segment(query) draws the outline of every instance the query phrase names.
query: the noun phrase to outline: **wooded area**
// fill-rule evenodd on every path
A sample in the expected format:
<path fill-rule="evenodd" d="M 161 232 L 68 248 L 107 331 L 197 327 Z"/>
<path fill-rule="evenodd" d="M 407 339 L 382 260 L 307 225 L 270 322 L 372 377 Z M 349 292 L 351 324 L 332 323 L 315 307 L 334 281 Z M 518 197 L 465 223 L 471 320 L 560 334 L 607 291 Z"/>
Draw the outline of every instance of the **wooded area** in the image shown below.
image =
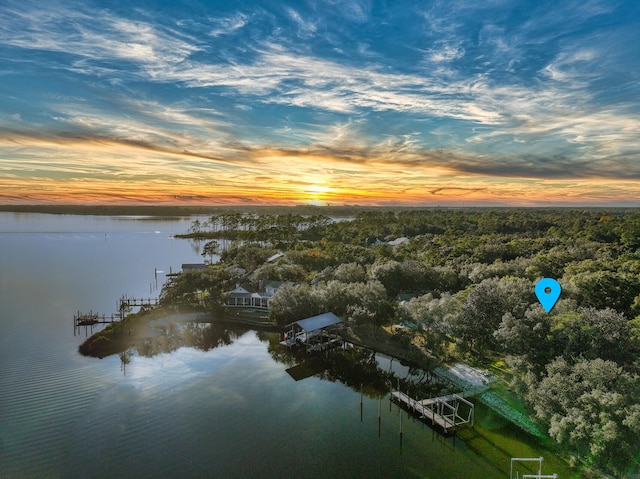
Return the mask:
<path fill-rule="evenodd" d="M 414 354 L 430 354 L 443 359 L 460 358 L 475 362 L 504 360 L 512 374 L 512 387 L 526 399 L 533 413 L 552 438 L 580 455 L 588 465 L 620 478 L 631 472 L 638 460 L 640 439 L 640 215 L 637 210 L 512 209 L 496 210 L 416 209 L 403 211 L 371 210 L 359 212 L 352 220 L 336 221 L 324 216 L 242 214 L 234 211 L 194 223 L 187 236 L 204 242 L 216 238 L 238 240 L 223 251 L 215 241 L 203 246 L 206 258 L 220 253 L 220 262 L 206 269 L 179 275 L 162 293 L 163 302 L 191 301 L 196 291 L 207 291 L 208 308 L 221 307 L 223 294 L 241 278 L 238 267 L 255 272 L 252 278 L 288 281 L 270 302 L 270 317 L 282 324 L 330 310 L 352 324 L 379 327 L 400 323 L 397 338 Z M 534 284 L 543 277 L 557 278 L 562 287 L 562 296 L 551 312 L 547 314 L 534 296 Z M 278 251 L 286 253 L 274 263 L 264 261 Z"/>

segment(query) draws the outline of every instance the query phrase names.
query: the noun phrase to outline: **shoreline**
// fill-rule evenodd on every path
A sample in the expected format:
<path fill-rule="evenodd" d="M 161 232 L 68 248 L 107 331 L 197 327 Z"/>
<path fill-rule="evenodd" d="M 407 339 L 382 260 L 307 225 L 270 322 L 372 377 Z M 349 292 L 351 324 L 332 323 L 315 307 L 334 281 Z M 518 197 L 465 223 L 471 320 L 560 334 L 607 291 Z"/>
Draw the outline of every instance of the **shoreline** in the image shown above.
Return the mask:
<path fill-rule="evenodd" d="M 219 316 L 211 312 L 183 309 L 177 309 L 172 306 L 159 306 L 149 310 L 129 314 L 124 320 L 111 323 L 87 338 L 79 347 L 79 352 L 85 356 L 101 358 L 120 353 L 135 346 L 137 342 L 154 336 L 154 329 L 178 323 L 203 323 L 245 327 L 270 332 L 284 332 L 284 327 L 273 322 L 234 316 L 232 310 L 224 310 Z M 445 369 L 449 367 L 447 362 L 428 354 L 414 345 L 408 346 L 397 341 L 393 336 L 383 329 L 379 329 L 374 333 L 367 328 L 348 327 L 336 332 L 343 340 L 357 346 L 391 357 L 407 365 L 427 370 Z M 236 314 L 244 312 L 237 310 Z"/>
<path fill-rule="evenodd" d="M 613 213 L 621 213 L 640 210 L 640 206 L 578 206 L 574 205 L 562 206 L 533 206 L 529 207 L 508 205 L 504 206 L 431 206 L 409 205 L 381 206 L 353 205 L 319 206 L 302 204 L 288 205 L 213 205 L 209 206 L 197 205 L 119 205 L 53 204 L 0 204 L 0 212 L 17 213 L 32 213 L 62 215 L 95 216 L 126 216 L 173 217 L 207 216 L 233 212 L 237 213 L 276 214 L 287 214 L 293 212 L 304 215 L 316 215 L 322 213 L 335 217 L 351 217 L 359 212 L 368 211 L 440 211 L 444 210 L 461 211 L 501 211 L 506 212 L 515 211 L 561 212 L 568 211 L 605 211 Z"/>
<path fill-rule="evenodd" d="M 244 318 L 230 317 L 224 314 L 220 317 L 215 317 L 212 312 L 196 311 L 185 309 L 176 309 L 170 306 L 160 306 L 147 311 L 141 311 L 129 315 L 124 320 L 111 323 L 99 331 L 86 338 L 78 347 L 78 352 L 84 356 L 103 359 L 108 356 L 121 353 L 129 349 L 140 345 L 145 341 L 157 335 L 156 330 L 163 327 L 168 327 L 177 323 L 201 323 L 243 326 L 277 333 L 283 329 L 274 323 Z"/>

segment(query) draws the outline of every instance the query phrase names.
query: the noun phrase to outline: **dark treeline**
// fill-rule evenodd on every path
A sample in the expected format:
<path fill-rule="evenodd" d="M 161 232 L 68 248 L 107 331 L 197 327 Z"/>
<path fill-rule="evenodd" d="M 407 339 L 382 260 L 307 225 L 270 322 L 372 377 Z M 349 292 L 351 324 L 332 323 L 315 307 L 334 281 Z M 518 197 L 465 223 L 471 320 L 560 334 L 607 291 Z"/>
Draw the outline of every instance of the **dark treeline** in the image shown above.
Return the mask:
<path fill-rule="evenodd" d="M 270 318 L 282 324 L 330 310 L 342 317 L 353 330 L 375 334 L 391 324 L 404 324 L 392 338 L 407 351 L 407 357 L 423 354 L 446 359 L 460 358 L 481 363 L 505 363 L 512 375 L 512 386 L 526 399 L 534 416 L 554 439 L 579 455 L 586 465 L 616 477 L 625 477 L 638 462 L 640 431 L 640 210 L 538 209 L 459 210 L 445 209 L 393 211 L 376 209 L 358 212 L 351 221 L 329 221 L 326 216 L 293 214 L 260 216 L 240 213 L 214 216 L 206 226 L 195 224 L 190 234 L 211 233 L 242 240 L 220 253 L 220 262 L 205 270 L 176 278 L 162 295 L 172 301 L 195 297 L 193 291 L 205 291 L 209 307 L 219 306 L 227 289 L 236 281 L 270 279 L 290 282 L 279 290 L 270 303 Z M 543 277 L 557 278 L 563 288 L 561 298 L 550 313 L 545 312 L 534 296 L 534 284 Z M 276 262 L 264 262 L 278 250 L 284 253 Z M 250 279 L 242 278 L 238 267 L 253 273 Z M 406 240 L 388 243 L 403 236 Z M 208 255 L 217 250 L 210 245 Z"/>
<path fill-rule="evenodd" d="M 203 239 L 212 238 L 224 238 L 248 241 L 268 240 L 293 241 L 303 239 L 317 239 L 322 237 L 326 229 L 333 222 L 329 217 L 322 215 L 284 214 L 267 214 L 245 213 L 235 212 L 211 216 L 208 220 L 194 220 L 188 233 L 179 237 Z"/>
<path fill-rule="evenodd" d="M 342 206 L 322 207 L 310 205 L 287 206 L 259 205 L 237 205 L 215 206 L 180 205 L 108 205 L 50 204 L 30 205 L 0 205 L 0 211 L 23 213 L 40 213 L 53 214 L 115 216 L 121 215 L 130 216 L 145 216 L 166 217 L 189 216 L 204 216 L 239 213 L 268 214 L 275 215 L 288 214 L 293 210 L 296 214 L 309 215 L 315 215 L 322 214 L 334 217 L 353 217 L 360 211 L 366 210 L 371 208 L 356 206 Z"/>
<path fill-rule="evenodd" d="M 264 235 L 257 239 L 280 240 L 284 241 L 298 239 L 300 231 L 307 231 L 305 238 L 313 240 L 326 240 L 354 244 L 362 244 L 370 237 L 389 239 L 401 236 L 413 237 L 428 234 L 443 236 L 459 235 L 480 236 L 487 234 L 536 238 L 565 235 L 570 236 L 586 233 L 588 238 L 597 241 L 620 241 L 632 245 L 639 232 L 640 213 L 636 209 L 589 210 L 557 209 L 501 209 L 495 210 L 473 209 L 436 209 L 426 210 L 414 209 L 395 211 L 391 209 L 357 209 L 319 208 L 317 213 L 313 208 L 309 212 L 297 207 L 284 212 L 254 211 L 224 211 L 213 215 L 207 220 L 195 219 L 190 229 L 183 237 L 255 239 L 257 229 Z M 331 221 L 332 217 L 339 218 L 344 216 L 355 218 L 350 221 Z"/>

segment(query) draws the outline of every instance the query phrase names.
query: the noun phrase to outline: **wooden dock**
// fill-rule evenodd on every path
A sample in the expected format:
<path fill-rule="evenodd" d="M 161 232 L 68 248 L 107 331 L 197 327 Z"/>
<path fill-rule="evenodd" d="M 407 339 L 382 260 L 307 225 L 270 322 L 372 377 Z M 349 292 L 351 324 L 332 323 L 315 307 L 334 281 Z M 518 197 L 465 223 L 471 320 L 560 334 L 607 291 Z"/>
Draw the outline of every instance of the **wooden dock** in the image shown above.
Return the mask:
<path fill-rule="evenodd" d="M 83 313 L 77 312 L 74 316 L 74 324 L 77 326 L 88 326 L 98 324 L 106 323 L 110 323 L 121 320 L 120 316 L 115 314 L 107 315 L 105 314 L 101 315 L 92 312 L 88 313 Z"/>
<path fill-rule="evenodd" d="M 108 324 L 125 320 L 127 314 L 135 307 L 148 307 L 150 308 L 159 304 L 159 298 L 140 298 L 123 295 L 117 302 L 118 313 L 114 313 L 109 315 L 103 314 L 101 315 L 92 311 L 88 313 L 83 313 L 79 311 L 73 316 L 74 336 L 80 333 L 80 327 L 84 327 L 87 336 L 90 329 L 93 334 L 93 327 L 99 324 Z"/>
<path fill-rule="evenodd" d="M 80 328 L 84 326 L 86 332 L 88 335 L 89 327 L 93 333 L 93 326 L 100 324 L 107 324 L 119 321 L 123 318 L 119 315 L 115 314 L 108 315 L 104 314 L 100 315 L 91 311 L 88 313 L 82 313 L 79 311 L 73 316 L 74 336 L 80 332 Z"/>
<path fill-rule="evenodd" d="M 343 346 L 342 338 L 335 336 L 337 337 L 332 337 L 327 339 L 326 341 L 310 344 L 307 345 L 307 352 L 323 351 L 335 348 L 338 348 Z"/>
<path fill-rule="evenodd" d="M 344 346 L 344 342 L 342 338 L 336 335 L 324 335 L 315 337 L 310 341 L 304 333 L 300 333 L 297 335 L 288 337 L 279 343 L 282 345 L 290 348 L 293 347 L 304 347 L 306 352 L 315 352 L 324 351 L 332 349 L 341 348 Z"/>
<path fill-rule="evenodd" d="M 155 306 L 159 304 L 159 298 L 145 298 L 127 297 L 126 295 L 120 298 L 118 308 L 121 312 L 125 307 L 146 307 Z"/>
<path fill-rule="evenodd" d="M 461 396 L 457 394 L 428 399 L 420 400 L 415 399 L 400 391 L 391 391 L 391 398 L 411 411 L 412 411 L 422 419 L 431 422 L 432 426 L 438 425 L 446 433 L 458 426 L 465 424 L 471 424 L 473 427 L 474 415 L 474 405 Z M 468 408 L 468 413 L 466 417 L 459 415 L 461 404 L 465 404 Z"/>

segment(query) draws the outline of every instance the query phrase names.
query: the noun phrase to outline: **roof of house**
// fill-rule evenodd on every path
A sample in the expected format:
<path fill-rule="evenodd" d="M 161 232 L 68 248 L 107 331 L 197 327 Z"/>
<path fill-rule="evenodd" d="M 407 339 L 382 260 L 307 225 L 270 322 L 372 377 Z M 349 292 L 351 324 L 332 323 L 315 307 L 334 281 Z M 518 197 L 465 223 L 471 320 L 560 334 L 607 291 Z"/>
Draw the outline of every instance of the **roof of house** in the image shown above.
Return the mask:
<path fill-rule="evenodd" d="M 404 244 L 409 242 L 409 239 L 406 237 L 400 237 L 388 242 L 387 244 L 391 246 L 397 246 L 401 244 Z"/>
<path fill-rule="evenodd" d="M 322 314 L 297 321 L 291 323 L 291 325 L 296 324 L 302 329 L 308 332 L 314 331 L 328 327 L 342 322 L 342 319 L 337 316 L 331 312 L 327 312 Z"/>
<path fill-rule="evenodd" d="M 402 302 L 406 302 L 418 296 L 417 294 L 413 293 L 399 293 L 395 298 Z"/>
<path fill-rule="evenodd" d="M 249 293 L 249 294 L 258 292 L 257 291 L 257 289 L 252 286 L 252 285 L 248 283 L 245 283 L 241 284 L 237 284 L 235 289 L 229 292 L 229 294 L 245 294 Z"/>
<path fill-rule="evenodd" d="M 285 254 L 281 252 L 278 252 L 270 257 L 264 262 L 268 263 L 273 262 L 279 259 L 284 256 L 285 256 Z"/>

